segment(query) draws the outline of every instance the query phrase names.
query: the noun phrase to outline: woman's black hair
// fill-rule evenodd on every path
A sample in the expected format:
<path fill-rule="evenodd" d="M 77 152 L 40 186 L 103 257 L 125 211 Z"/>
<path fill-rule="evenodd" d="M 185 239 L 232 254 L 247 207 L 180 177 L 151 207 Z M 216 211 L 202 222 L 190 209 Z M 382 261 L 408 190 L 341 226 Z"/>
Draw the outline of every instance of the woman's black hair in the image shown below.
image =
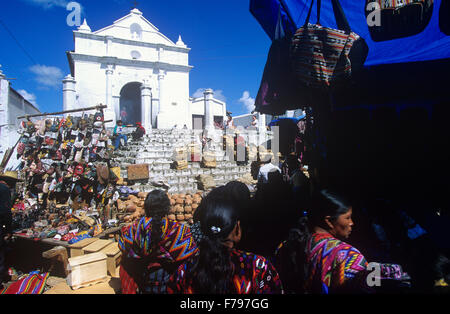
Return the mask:
<path fill-rule="evenodd" d="M 201 215 L 199 215 L 200 226 L 203 237 L 199 245 L 199 255 L 193 270 L 188 276 L 192 275 L 192 286 L 196 293 L 213 294 L 223 294 L 228 292 L 228 283 L 232 275 L 233 269 L 230 257 L 229 248 L 223 243 L 234 229 L 239 219 L 239 215 L 238 210 L 232 201 L 226 198 L 225 187 L 219 187 L 211 191 L 201 202 L 199 206 L 201 209 Z"/>
<path fill-rule="evenodd" d="M 162 233 L 162 221 L 164 217 L 168 214 L 170 207 L 170 201 L 166 192 L 161 190 L 154 190 L 147 194 L 144 204 L 145 215 L 152 218 L 151 225 L 152 223 L 151 234 L 151 241 L 154 246 L 158 243 L 161 237 Z"/>
<path fill-rule="evenodd" d="M 247 214 L 248 208 L 250 205 L 251 200 L 251 196 L 250 191 L 246 184 L 238 181 L 229 181 L 226 185 L 220 186 L 210 191 L 207 198 L 214 199 L 219 198 L 226 199 L 233 203 L 235 208 L 240 211 L 239 216 L 243 218 L 242 216 Z M 197 209 L 194 213 L 193 217 L 193 221 L 196 222 L 200 221 L 202 213 L 204 209 L 206 203 L 201 203 Z"/>
<path fill-rule="evenodd" d="M 283 246 L 279 251 L 275 260 L 275 265 L 279 273 L 282 282 L 287 293 L 304 293 L 304 284 L 307 277 L 306 261 L 307 255 L 307 244 L 311 236 L 312 231 L 315 226 L 320 226 L 327 228 L 324 224 L 325 216 L 330 216 L 332 221 L 337 219 L 339 216 L 348 212 L 350 207 L 349 203 L 341 196 L 334 192 L 324 189 L 313 195 L 307 215 L 299 219 L 297 226 L 289 231 L 289 235 Z"/>
<path fill-rule="evenodd" d="M 237 181 L 230 181 L 224 186 L 227 190 L 227 194 L 231 200 L 235 203 L 237 207 L 242 208 L 243 208 L 244 211 L 249 205 L 249 203 L 251 199 L 251 194 L 249 189 L 247 185 L 241 182 Z"/>
<path fill-rule="evenodd" d="M 287 239 L 277 253 L 275 260 L 275 266 L 283 283 L 283 287 L 287 294 L 304 294 L 304 285 L 307 273 L 306 264 L 306 244 L 309 237 L 309 232 L 307 224 L 307 217 L 302 217 L 298 222 L 297 227 L 289 230 L 289 234 Z"/>
<path fill-rule="evenodd" d="M 330 216 L 330 221 L 335 221 L 339 216 L 348 212 L 351 206 L 348 200 L 347 200 L 342 196 L 333 191 L 323 189 L 318 192 L 312 196 L 310 207 L 308 211 L 308 222 L 311 227 L 319 226 L 320 227 L 328 228 L 328 226 L 324 225 L 325 217 Z"/>

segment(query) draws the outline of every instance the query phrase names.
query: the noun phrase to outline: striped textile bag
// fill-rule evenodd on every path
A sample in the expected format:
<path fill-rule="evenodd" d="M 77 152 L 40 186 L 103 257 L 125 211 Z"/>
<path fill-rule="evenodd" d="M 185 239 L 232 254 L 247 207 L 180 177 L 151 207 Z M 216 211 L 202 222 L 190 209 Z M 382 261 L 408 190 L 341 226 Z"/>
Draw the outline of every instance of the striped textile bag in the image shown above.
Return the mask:
<path fill-rule="evenodd" d="M 433 10 L 434 4 L 434 0 L 366 0 L 366 5 L 365 12 L 371 37 L 375 42 L 384 41 L 416 35 L 424 30 L 429 23 Z"/>
<path fill-rule="evenodd" d="M 8 287 L 0 291 L 0 294 L 42 294 L 44 290 L 47 280 L 49 276 L 49 272 L 41 274 L 37 273 L 31 273 L 26 277 L 15 282 Z"/>
<path fill-rule="evenodd" d="M 312 2 L 304 25 L 298 29 L 292 39 L 291 50 L 292 65 L 297 79 L 300 83 L 313 88 L 332 88 L 337 87 L 343 83 L 348 82 L 355 68 L 361 68 L 364 63 L 368 53 L 368 48 L 363 38 L 351 31 L 350 27 L 338 0 L 332 0 L 334 12 L 339 29 L 324 27 L 320 25 L 320 14 L 321 0 L 317 0 L 317 23 L 313 24 L 309 23 L 314 0 Z"/>

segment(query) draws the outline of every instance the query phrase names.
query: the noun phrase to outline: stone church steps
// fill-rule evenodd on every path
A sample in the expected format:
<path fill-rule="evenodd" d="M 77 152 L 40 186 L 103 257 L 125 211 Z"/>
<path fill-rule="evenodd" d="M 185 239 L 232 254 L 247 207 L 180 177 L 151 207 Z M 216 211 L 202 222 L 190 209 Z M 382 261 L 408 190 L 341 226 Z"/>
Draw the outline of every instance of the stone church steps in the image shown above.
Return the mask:
<path fill-rule="evenodd" d="M 119 149 L 115 154 L 114 162 L 121 166 L 121 177 L 127 178 L 127 169 L 129 165 L 146 163 L 149 164 L 149 169 L 150 179 L 134 183 L 131 187 L 136 190 L 146 192 L 161 187 L 154 182 L 163 180 L 170 185 L 169 193 L 195 193 L 198 189 L 196 176 L 203 174 L 212 175 L 216 185 L 223 185 L 230 181 L 238 179 L 250 172 L 250 164 L 243 166 L 239 166 L 233 161 L 227 161 L 223 153 L 217 155 L 217 167 L 212 169 L 208 168 L 202 168 L 199 162 L 188 162 L 188 169 L 180 170 L 172 169 L 173 160 L 172 159 L 175 148 L 188 145 L 195 142 L 191 132 L 187 130 L 158 130 L 154 129 L 150 134 L 146 134 L 143 139 L 136 141 L 129 139 L 127 146 Z"/>

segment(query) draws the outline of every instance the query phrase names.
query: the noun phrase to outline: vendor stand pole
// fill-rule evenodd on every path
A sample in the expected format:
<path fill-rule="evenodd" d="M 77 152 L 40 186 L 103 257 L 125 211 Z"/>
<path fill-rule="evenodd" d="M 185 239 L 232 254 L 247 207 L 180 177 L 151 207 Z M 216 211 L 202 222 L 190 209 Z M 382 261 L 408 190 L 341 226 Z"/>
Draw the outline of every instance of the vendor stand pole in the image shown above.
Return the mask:
<path fill-rule="evenodd" d="M 17 119 L 22 119 L 26 118 L 27 119 L 32 117 L 36 117 L 52 115 L 66 114 L 69 113 L 80 112 L 98 109 L 98 110 L 103 109 L 108 107 L 105 105 L 100 104 L 100 105 L 92 107 L 83 108 L 77 109 L 68 110 L 59 112 L 51 113 L 43 113 L 39 114 L 27 115 L 17 117 Z"/>
<path fill-rule="evenodd" d="M 14 146 L 12 148 L 8 148 L 0 165 L 0 172 L 3 172 L 6 168 L 9 161 L 12 155 L 15 150 L 16 147 L 22 138 L 23 136 L 21 135 Z"/>

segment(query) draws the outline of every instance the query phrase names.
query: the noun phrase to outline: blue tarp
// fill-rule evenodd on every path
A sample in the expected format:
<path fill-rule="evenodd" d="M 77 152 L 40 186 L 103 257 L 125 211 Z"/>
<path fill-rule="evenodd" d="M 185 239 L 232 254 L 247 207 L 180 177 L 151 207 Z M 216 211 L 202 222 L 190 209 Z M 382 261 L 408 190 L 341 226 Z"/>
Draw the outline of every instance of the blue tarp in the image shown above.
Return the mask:
<path fill-rule="evenodd" d="M 415 62 L 436 60 L 450 58 L 450 37 L 441 32 L 439 25 L 439 11 L 442 0 L 435 0 L 432 17 L 425 30 L 418 34 L 413 36 L 381 42 L 374 42 L 370 36 L 365 14 L 365 0 L 341 0 L 340 2 L 348 20 L 352 30 L 364 38 L 369 46 L 369 53 L 365 65 L 369 66 L 385 64 Z M 286 28 L 292 31 L 302 26 L 305 20 L 311 0 L 250 0 L 250 11 L 270 38 L 274 38 L 276 24 L 280 5 L 280 1 L 284 1 L 286 11 L 282 6 L 281 13 Z M 336 28 L 335 18 L 332 7 L 331 1 L 322 1 L 321 18 L 321 23 L 323 26 Z M 315 23 L 317 18 L 314 6 L 310 21 Z M 295 21 L 295 26 L 291 24 L 291 19 Z"/>
<path fill-rule="evenodd" d="M 268 126 L 273 126 L 278 125 L 279 122 L 285 120 L 290 120 L 294 122 L 296 124 L 302 119 L 306 117 L 306 115 L 302 115 L 298 117 L 289 118 L 281 118 L 274 120 L 271 121 Z"/>
<path fill-rule="evenodd" d="M 285 121 L 287 120 L 291 121 L 295 123 L 296 123 L 299 121 L 295 118 L 279 118 L 281 119 L 277 119 L 270 122 L 268 126 L 270 127 L 275 126 L 281 121 Z"/>

